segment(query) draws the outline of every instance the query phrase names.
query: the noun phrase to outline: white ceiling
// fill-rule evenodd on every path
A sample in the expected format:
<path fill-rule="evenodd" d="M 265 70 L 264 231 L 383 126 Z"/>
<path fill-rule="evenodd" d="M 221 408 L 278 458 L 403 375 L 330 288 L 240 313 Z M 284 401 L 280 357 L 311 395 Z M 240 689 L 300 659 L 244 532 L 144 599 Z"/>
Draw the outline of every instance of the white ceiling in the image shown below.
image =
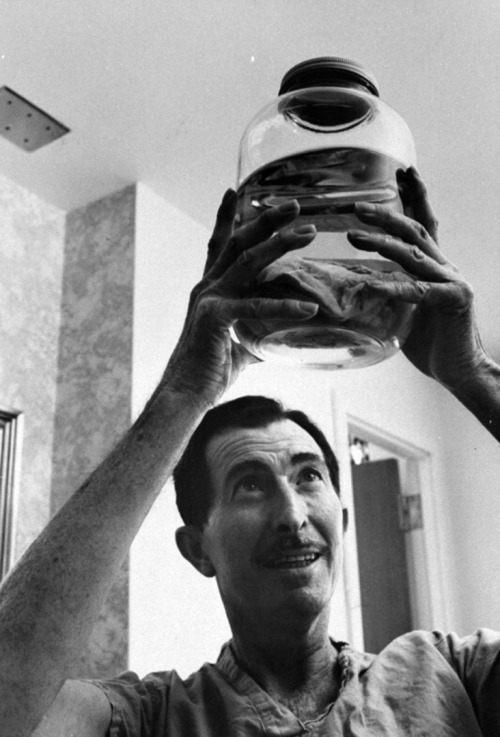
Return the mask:
<path fill-rule="evenodd" d="M 470 2 L 423 0 L 152 0 L 0 0 L 0 84 L 9 86 L 72 129 L 68 135 L 34 153 L 25 153 L 0 137 L 0 172 L 63 209 L 72 209 L 138 180 L 208 227 L 223 191 L 234 183 L 239 138 L 252 115 L 276 94 L 282 75 L 294 64 L 309 57 L 330 54 L 352 57 L 368 66 L 378 78 L 383 98 L 401 112 L 412 127 L 423 162 L 431 174 L 438 177 L 440 163 L 435 161 L 435 141 L 446 148 L 453 96 L 465 79 L 472 90 L 487 49 L 499 48 L 498 0 L 482 0 L 470 18 Z M 452 70 L 454 76 L 451 88 L 442 78 Z M 464 64 L 464 55 L 471 50 L 471 58 Z M 471 99 L 473 115 L 478 105 Z"/>
<path fill-rule="evenodd" d="M 291 13 L 294 3 L 221 0 L 215 2 L 154 0 L 31 0 L 2 0 L 0 18 L 0 84 L 7 85 L 69 127 L 72 133 L 30 155 L 0 139 L 0 171 L 63 209 L 71 209 L 138 180 L 203 222 L 211 223 L 215 204 L 223 190 L 234 183 L 238 140 L 250 116 L 276 92 L 282 73 L 304 55 L 294 49 L 292 37 L 282 44 L 280 26 L 303 13 L 302 3 Z M 319 51 L 336 51 L 330 44 Z M 313 14 L 326 5 L 320 1 Z"/>
<path fill-rule="evenodd" d="M 250 117 L 276 93 L 282 76 L 291 65 L 309 57 L 326 54 L 347 55 L 371 64 L 384 89 L 397 88 L 397 66 L 393 64 L 402 42 L 386 20 L 405 27 L 405 18 L 412 22 L 410 36 L 420 34 L 426 18 L 403 1 L 361 2 L 320 0 L 45 0 L 2 0 L 0 4 L 0 85 L 7 85 L 71 129 L 71 133 L 37 152 L 25 153 L 0 137 L 0 172 L 63 209 L 71 209 L 139 180 L 204 224 L 210 224 L 221 193 L 234 183 L 238 141 Z M 374 17 L 373 4 L 379 8 Z"/>

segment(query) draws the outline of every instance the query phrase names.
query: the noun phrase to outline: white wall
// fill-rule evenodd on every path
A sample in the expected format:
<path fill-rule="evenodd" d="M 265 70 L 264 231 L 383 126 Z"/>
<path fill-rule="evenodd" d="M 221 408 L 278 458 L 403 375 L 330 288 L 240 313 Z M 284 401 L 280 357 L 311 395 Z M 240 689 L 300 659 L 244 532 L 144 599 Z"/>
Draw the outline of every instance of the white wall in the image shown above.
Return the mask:
<path fill-rule="evenodd" d="M 180 555 L 174 541 L 174 530 L 182 524 L 175 505 L 173 488 L 170 482 L 161 494 L 132 546 L 130 568 L 130 667 L 141 674 L 174 666 L 185 676 L 204 661 L 216 659 L 220 645 L 229 635 L 214 580 L 202 578 Z M 209 232 L 143 186 L 137 185 L 133 373 L 133 412 L 135 417 L 157 384 L 180 333 L 191 288 L 201 278 Z"/>
<path fill-rule="evenodd" d="M 453 604 L 453 627 L 461 634 L 466 634 L 479 626 L 500 630 L 500 540 L 499 531 L 500 509 L 500 449 L 498 443 L 452 398 L 444 395 L 440 405 L 445 451 L 447 482 L 443 501 L 446 517 L 444 521 L 451 532 L 450 559 L 454 568 L 455 576 L 452 582 Z"/>

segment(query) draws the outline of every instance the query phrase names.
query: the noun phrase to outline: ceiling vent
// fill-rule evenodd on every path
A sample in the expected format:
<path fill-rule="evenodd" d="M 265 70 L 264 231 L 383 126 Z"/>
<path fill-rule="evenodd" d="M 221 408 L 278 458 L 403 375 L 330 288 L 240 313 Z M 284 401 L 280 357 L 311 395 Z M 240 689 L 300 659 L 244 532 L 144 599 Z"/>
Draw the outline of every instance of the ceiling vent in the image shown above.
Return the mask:
<path fill-rule="evenodd" d="M 25 151 L 32 152 L 48 144 L 69 132 L 70 129 L 60 123 L 43 111 L 9 88 L 5 86 L 0 88 L 0 135 Z"/>

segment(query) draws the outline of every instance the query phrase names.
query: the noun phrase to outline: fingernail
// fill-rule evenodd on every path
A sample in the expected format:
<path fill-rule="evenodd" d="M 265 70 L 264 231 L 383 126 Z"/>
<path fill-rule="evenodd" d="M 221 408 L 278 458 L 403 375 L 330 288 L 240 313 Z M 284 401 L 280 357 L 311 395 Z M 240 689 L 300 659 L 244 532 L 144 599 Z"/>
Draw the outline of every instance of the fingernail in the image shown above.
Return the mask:
<path fill-rule="evenodd" d="M 292 233 L 298 236 L 307 236 L 311 235 L 315 236 L 317 232 L 315 226 L 311 224 L 304 225 L 298 226 L 292 229 Z"/>
<path fill-rule="evenodd" d="M 358 202 L 360 203 L 356 203 L 356 209 L 360 210 L 365 213 L 373 213 L 377 210 L 376 209 L 375 205 L 372 204 L 367 202 Z"/>
<path fill-rule="evenodd" d="M 356 239 L 364 240 L 369 239 L 370 235 L 367 231 L 359 230 L 349 230 L 347 234 Z"/>
<path fill-rule="evenodd" d="M 304 302 L 298 302 L 297 305 L 298 309 L 305 315 L 309 315 L 311 316 L 315 315 L 318 311 L 320 305 L 314 303 Z"/>

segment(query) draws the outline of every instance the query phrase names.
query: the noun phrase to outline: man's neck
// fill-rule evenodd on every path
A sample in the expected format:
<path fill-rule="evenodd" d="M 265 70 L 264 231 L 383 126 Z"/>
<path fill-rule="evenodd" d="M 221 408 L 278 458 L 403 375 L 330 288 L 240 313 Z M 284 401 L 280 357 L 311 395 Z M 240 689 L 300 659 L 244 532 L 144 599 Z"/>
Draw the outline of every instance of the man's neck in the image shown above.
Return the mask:
<path fill-rule="evenodd" d="M 325 628 L 321 626 L 302 633 L 297 632 L 292 635 L 286 632 L 274 633 L 260 631 L 258 639 L 239 634 L 233 636 L 233 646 L 238 663 L 271 697 L 283 704 L 303 720 L 318 717 L 336 697 L 340 688 L 340 674 L 337 664 L 337 652 L 329 637 Z"/>

